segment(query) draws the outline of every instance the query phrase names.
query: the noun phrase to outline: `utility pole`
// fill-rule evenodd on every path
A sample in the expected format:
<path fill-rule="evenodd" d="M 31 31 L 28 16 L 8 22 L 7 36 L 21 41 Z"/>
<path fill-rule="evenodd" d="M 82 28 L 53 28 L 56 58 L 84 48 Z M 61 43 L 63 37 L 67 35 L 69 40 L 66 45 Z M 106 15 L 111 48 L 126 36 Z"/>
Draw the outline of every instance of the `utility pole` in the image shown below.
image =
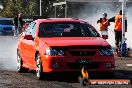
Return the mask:
<path fill-rule="evenodd" d="M 67 2 L 65 5 L 65 18 L 67 18 Z M 65 0 L 65 2 L 66 2 L 66 1 Z"/>
<path fill-rule="evenodd" d="M 126 17 L 125 19 L 126 7 L 126 0 L 122 0 L 122 41 L 121 45 L 122 43 L 121 48 L 121 55 L 122 57 L 126 57 L 127 48 L 127 44 L 125 42 L 125 29 L 126 31 L 125 27 L 126 29 L 125 25 L 126 27 L 125 22 Z"/>
<path fill-rule="evenodd" d="M 40 0 L 40 16 L 42 16 L 42 0 Z"/>
<path fill-rule="evenodd" d="M 122 3 L 122 43 L 124 43 L 125 37 L 125 27 L 126 29 L 125 24 L 125 19 L 126 7 L 126 0 L 123 0 Z"/>
<path fill-rule="evenodd" d="M 57 15 L 56 10 L 56 5 L 55 8 L 55 19 L 56 17 L 56 13 Z"/>

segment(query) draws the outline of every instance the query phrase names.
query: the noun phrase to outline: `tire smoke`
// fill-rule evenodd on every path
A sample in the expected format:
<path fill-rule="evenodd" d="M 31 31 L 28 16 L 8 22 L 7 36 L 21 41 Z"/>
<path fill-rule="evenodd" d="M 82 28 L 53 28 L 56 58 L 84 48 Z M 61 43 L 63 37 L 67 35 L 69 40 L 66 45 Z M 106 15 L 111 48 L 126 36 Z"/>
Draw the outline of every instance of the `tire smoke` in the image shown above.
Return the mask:
<path fill-rule="evenodd" d="M 17 58 L 16 60 L 16 55 L 17 51 L 16 53 L 17 38 L 16 38 L 13 36 L 0 36 L 0 41 L 1 39 L 0 46 L 0 68 L 4 70 L 9 70 L 16 71 L 17 67 L 17 62 L 16 64 Z"/>
<path fill-rule="evenodd" d="M 106 13 L 108 14 L 107 18 L 109 19 L 109 18 L 113 17 L 118 14 L 119 10 L 122 9 L 122 4 L 118 2 L 119 3 L 115 2 L 117 3 L 110 3 L 106 2 L 108 3 L 102 2 L 104 3 L 98 2 L 90 2 L 92 3 L 87 3 L 86 5 L 86 2 L 81 10 L 80 8 L 80 12 L 77 17 L 77 18 L 81 18 L 81 19 L 85 20 L 91 24 L 96 28 L 99 33 L 100 33 L 99 29 L 99 25 L 97 24 L 97 20 L 102 17 L 102 13 Z M 131 15 L 132 13 L 132 2 L 128 2 L 130 3 L 127 3 L 127 8 L 126 15 L 128 22 L 128 30 L 126 34 L 127 41 L 126 41 L 128 45 L 128 47 L 132 47 L 132 43 L 131 36 L 132 31 L 131 26 L 132 22 L 131 18 L 132 19 Z M 107 40 L 114 48 L 115 46 L 115 41 L 114 28 L 114 24 L 113 22 L 109 23 L 111 24 L 109 27 L 108 33 L 109 35 L 109 39 Z"/>

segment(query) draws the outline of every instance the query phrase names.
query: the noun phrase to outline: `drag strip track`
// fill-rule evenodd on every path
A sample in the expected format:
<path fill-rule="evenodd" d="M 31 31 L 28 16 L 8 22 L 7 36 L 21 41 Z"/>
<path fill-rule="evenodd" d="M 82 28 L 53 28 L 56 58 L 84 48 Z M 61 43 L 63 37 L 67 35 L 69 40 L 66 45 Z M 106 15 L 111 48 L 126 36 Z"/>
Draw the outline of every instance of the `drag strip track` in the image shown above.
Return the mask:
<path fill-rule="evenodd" d="M 55 74 L 57 75 L 47 75 L 47 77 L 45 79 L 41 80 L 37 80 L 35 77 L 35 73 L 33 71 L 29 71 L 29 73 L 17 73 L 16 68 L 16 50 L 17 38 L 13 36 L 2 36 L 1 34 L 0 39 L 0 88 L 34 88 L 116 88 L 132 88 L 132 86 L 130 85 L 91 85 L 84 87 L 81 86 L 77 81 L 78 80 L 71 79 L 71 78 L 72 75 L 65 76 L 67 75 L 62 76 Z M 116 67 L 115 76 L 111 79 L 132 79 L 132 67 L 127 67 L 126 64 L 131 64 L 132 62 L 132 58 L 126 58 L 126 60 L 120 60 L 120 58 L 116 57 Z"/>

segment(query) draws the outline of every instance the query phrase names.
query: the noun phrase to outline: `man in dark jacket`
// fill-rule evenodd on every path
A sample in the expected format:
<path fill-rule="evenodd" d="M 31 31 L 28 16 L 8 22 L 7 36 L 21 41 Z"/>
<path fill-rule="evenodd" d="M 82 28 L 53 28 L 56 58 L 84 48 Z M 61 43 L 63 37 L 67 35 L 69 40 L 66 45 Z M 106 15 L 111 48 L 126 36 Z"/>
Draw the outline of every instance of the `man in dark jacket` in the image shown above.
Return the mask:
<path fill-rule="evenodd" d="M 18 27 L 19 35 L 22 31 L 23 25 L 23 21 L 21 15 L 22 14 L 18 14 Z"/>
<path fill-rule="evenodd" d="M 118 14 L 115 16 L 109 19 L 109 22 L 114 22 L 115 24 L 114 28 L 115 36 L 115 44 L 118 50 L 120 48 L 120 44 L 122 40 L 122 10 L 120 10 Z M 125 32 L 127 32 L 127 19 L 125 19 Z"/>
<path fill-rule="evenodd" d="M 13 21 L 15 27 L 14 36 L 16 36 L 22 32 L 23 22 L 21 15 L 22 14 L 18 14 L 18 17 L 16 14 Z"/>
<path fill-rule="evenodd" d="M 18 34 L 18 16 L 16 14 L 13 21 L 15 27 L 14 34 L 14 36 L 17 36 Z"/>
<path fill-rule="evenodd" d="M 100 23 L 100 28 L 101 34 L 104 39 L 108 39 L 108 26 L 110 26 L 110 24 L 107 18 L 107 13 L 103 13 L 103 17 L 98 20 L 97 23 L 97 24 Z"/>
<path fill-rule="evenodd" d="M 119 54 L 118 51 L 119 53 L 120 49 L 121 45 L 120 45 L 122 41 L 122 10 L 120 10 L 118 14 L 115 16 L 109 19 L 109 22 L 114 22 L 115 24 L 114 28 L 115 36 L 115 41 L 116 49 L 116 53 Z M 127 20 L 125 17 L 125 32 L 127 32 Z"/>

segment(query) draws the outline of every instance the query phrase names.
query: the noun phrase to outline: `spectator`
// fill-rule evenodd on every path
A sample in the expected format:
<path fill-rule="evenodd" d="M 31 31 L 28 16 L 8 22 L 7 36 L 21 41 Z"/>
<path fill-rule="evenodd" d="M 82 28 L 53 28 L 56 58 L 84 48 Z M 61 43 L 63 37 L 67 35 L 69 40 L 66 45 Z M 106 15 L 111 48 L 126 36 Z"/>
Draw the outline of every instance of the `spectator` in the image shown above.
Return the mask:
<path fill-rule="evenodd" d="M 120 48 L 120 44 L 122 40 L 122 10 L 120 10 L 118 14 L 115 16 L 109 19 L 109 22 L 114 22 L 115 24 L 114 28 L 115 36 L 115 44 L 118 49 Z M 125 19 L 125 28 L 126 26 L 125 31 L 126 33 L 127 31 L 127 19 Z"/>
<path fill-rule="evenodd" d="M 19 35 L 22 31 L 23 25 L 23 20 L 20 13 L 18 15 L 18 20 L 19 18 L 18 23 L 18 29 Z"/>
<path fill-rule="evenodd" d="M 16 36 L 18 35 L 18 18 L 16 14 L 13 21 L 14 27 L 15 25 L 14 36 Z"/>
<path fill-rule="evenodd" d="M 18 14 L 18 17 L 16 14 L 13 21 L 15 28 L 14 32 L 14 36 L 16 36 L 20 34 L 22 32 L 23 22 L 21 15 L 22 14 Z"/>
<path fill-rule="evenodd" d="M 107 13 L 103 13 L 103 17 L 98 20 L 97 23 L 97 24 L 100 23 L 100 28 L 101 34 L 104 39 L 108 39 L 108 26 L 110 26 L 110 22 L 109 24 L 107 17 Z"/>

